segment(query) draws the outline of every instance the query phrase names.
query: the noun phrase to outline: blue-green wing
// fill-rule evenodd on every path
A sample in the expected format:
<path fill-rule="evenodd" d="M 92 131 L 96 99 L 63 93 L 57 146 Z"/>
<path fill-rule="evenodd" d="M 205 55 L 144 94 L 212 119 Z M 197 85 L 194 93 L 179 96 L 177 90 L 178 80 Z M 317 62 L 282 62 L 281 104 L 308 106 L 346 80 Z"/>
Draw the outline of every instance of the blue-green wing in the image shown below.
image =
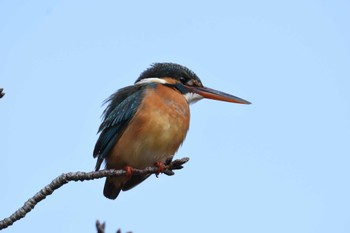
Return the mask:
<path fill-rule="evenodd" d="M 100 135 L 95 145 L 93 155 L 95 159 L 97 156 L 96 170 L 99 170 L 100 166 L 115 144 L 119 139 L 125 130 L 128 124 L 135 114 L 137 109 L 141 102 L 144 94 L 144 87 L 140 85 L 130 86 L 121 89 L 109 97 L 106 101 L 108 105 L 103 114 L 103 120 L 99 128 Z"/>

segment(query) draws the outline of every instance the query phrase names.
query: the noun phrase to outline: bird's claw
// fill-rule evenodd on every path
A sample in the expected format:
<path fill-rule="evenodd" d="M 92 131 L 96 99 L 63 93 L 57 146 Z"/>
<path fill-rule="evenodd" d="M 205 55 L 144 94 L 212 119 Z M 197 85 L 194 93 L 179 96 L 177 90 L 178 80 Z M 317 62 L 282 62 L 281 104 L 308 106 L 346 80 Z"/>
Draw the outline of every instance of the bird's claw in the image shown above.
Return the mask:
<path fill-rule="evenodd" d="M 158 168 L 156 172 L 155 173 L 155 174 L 158 179 L 158 175 L 163 172 L 164 172 L 164 171 L 166 167 L 164 163 L 159 161 L 155 163 L 155 166 L 159 167 Z"/>
<path fill-rule="evenodd" d="M 131 178 L 133 174 L 133 168 L 130 166 L 126 166 L 122 169 L 124 169 L 126 173 L 125 174 L 125 175 L 127 178 Z"/>

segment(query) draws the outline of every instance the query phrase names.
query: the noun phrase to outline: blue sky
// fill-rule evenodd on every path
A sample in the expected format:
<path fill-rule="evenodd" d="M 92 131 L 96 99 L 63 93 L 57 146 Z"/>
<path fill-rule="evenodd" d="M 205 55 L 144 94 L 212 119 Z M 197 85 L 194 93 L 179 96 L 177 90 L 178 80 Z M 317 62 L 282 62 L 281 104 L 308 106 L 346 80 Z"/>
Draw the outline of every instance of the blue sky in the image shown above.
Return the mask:
<path fill-rule="evenodd" d="M 95 163 L 92 154 L 102 111 L 101 102 L 117 89 L 133 83 L 141 72 L 154 62 L 175 62 L 186 66 L 196 72 L 206 86 L 228 92 L 253 102 L 248 106 L 205 100 L 191 106 L 191 126 L 185 142 L 175 157 L 191 157 L 190 162 L 173 177 L 152 177 L 134 189 L 123 193 L 114 201 L 107 200 L 102 194 L 104 180 L 68 184 L 40 203 L 25 218 L 8 228 L 7 232 L 41 231 L 60 232 L 94 232 L 96 219 L 107 222 L 107 233 L 119 229 L 136 232 L 286 232 L 350 232 L 350 190 L 349 186 L 350 142 L 350 29 L 350 5 L 348 1 L 271 1 L 135 1 L 13 1 L 0 1 L 0 87 L 4 87 L 6 95 L 0 101 L 0 141 L 2 168 L 0 172 L 1 193 L 0 198 L 0 218 L 7 217 L 40 189 L 61 173 L 72 171 L 93 171 Z"/>

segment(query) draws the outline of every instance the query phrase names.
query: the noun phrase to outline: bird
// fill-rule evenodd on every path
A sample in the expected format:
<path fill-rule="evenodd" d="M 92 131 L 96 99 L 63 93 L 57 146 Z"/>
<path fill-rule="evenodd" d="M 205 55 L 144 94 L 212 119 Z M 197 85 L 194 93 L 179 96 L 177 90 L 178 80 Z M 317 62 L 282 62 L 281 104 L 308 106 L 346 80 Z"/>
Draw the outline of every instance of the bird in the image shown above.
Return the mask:
<path fill-rule="evenodd" d="M 196 74 L 187 67 L 174 63 L 165 62 L 161 63 L 153 63 L 149 68 L 142 72 L 133 85 L 121 88 L 104 101 L 107 106 L 102 115 L 102 121 L 98 131 L 99 136 L 94 148 L 93 157 L 97 159 L 95 170 L 99 170 L 103 161 L 106 169 L 125 169 L 129 175 L 114 177 L 107 177 L 105 183 L 103 191 L 104 196 L 109 199 L 116 199 L 121 191 L 128 191 L 149 177 L 151 175 L 132 175 L 132 168 L 143 169 L 149 166 L 156 165 L 160 166 L 171 162 L 174 155 L 185 139 L 190 123 L 190 112 L 189 105 L 204 98 L 241 104 L 250 104 L 250 102 L 235 96 L 203 86 L 202 82 Z"/>

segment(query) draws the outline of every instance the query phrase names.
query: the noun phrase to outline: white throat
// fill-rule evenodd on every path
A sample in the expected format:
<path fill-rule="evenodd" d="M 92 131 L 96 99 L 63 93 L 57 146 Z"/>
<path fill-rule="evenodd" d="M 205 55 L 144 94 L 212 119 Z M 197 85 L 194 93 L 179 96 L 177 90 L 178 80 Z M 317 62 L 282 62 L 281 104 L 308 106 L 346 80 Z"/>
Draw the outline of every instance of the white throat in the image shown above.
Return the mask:
<path fill-rule="evenodd" d="M 192 104 L 204 98 L 200 95 L 196 93 L 189 92 L 189 93 L 184 94 L 185 99 L 186 99 L 189 104 Z"/>

